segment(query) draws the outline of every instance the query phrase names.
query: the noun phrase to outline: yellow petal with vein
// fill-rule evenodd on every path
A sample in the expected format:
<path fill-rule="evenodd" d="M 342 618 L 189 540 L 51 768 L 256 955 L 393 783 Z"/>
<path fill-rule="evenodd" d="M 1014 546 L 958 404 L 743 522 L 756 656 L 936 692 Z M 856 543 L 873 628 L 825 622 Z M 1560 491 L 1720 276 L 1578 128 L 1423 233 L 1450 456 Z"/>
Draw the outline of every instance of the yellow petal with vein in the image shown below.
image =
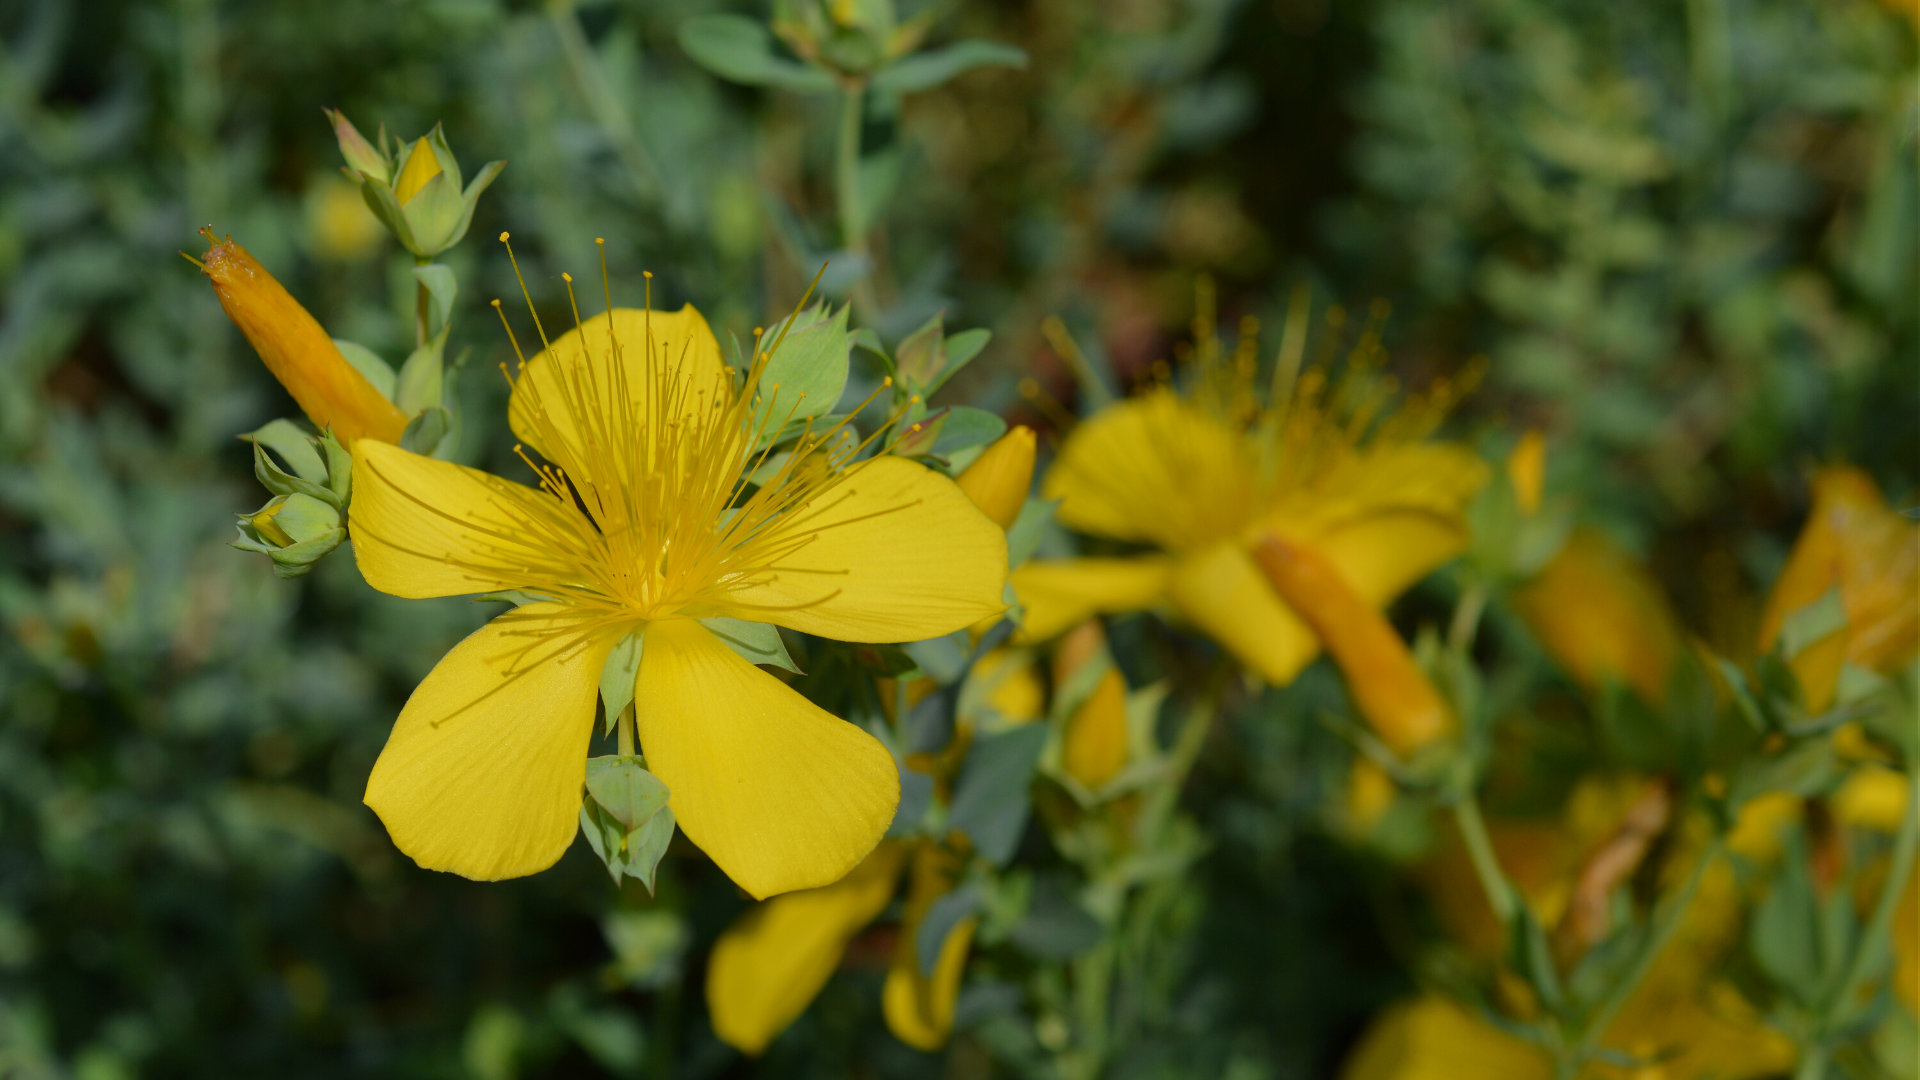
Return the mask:
<path fill-rule="evenodd" d="M 1005 535 L 946 477 L 910 461 L 889 455 L 855 466 L 846 478 L 790 512 L 752 546 L 773 565 L 709 599 L 713 613 L 782 625 L 806 633 L 852 642 L 916 641 L 959 630 L 1006 609 L 1002 599 L 1007 561 Z"/>
<path fill-rule="evenodd" d="M 808 1007 L 837 967 L 850 939 L 880 914 L 893 895 L 906 850 L 897 843 L 883 843 L 854 870 L 832 885 L 780 895 L 751 909 L 722 934 L 710 954 L 705 993 L 713 1026 L 720 1039 L 748 1054 L 757 1055 Z"/>
<path fill-rule="evenodd" d="M 1319 644 L 1305 623 L 1282 603 L 1246 551 L 1234 544 L 1221 544 L 1181 559 L 1172 572 L 1169 593 L 1173 601 L 1190 620 L 1242 662 L 1247 668 L 1273 686 L 1287 685 L 1318 652 Z"/>
<path fill-rule="evenodd" d="M 899 799 L 898 771 L 890 754 L 867 732 L 828 713 L 746 661 L 691 619 L 649 623 L 645 633 L 635 698 L 640 740 L 649 768 L 668 786 L 678 827 L 744 889 L 757 898 L 829 884 L 841 878 L 871 852 L 891 822 Z"/>
<path fill-rule="evenodd" d="M 676 312 L 620 308 L 591 317 L 551 342 L 551 346 L 529 360 L 516 381 L 509 408 L 509 422 L 515 436 L 564 468 L 581 460 L 583 418 L 592 432 L 675 421 L 713 406 L 717 394 L 731 395 L 731 381 L 725 377 L 719 346 L 703 316 L 689 304 Z M 560 445 L 548 445 L 550 434 L 559 436 Z"/>
<path fill-rule="evenodd" d="M 559 581 L 576 579 L 564 553 L 600 542 L 579 515 L 543 493 L 483 472 L 422 456 L 373 440 L 355 443 L 350 526 L 356 561 L 365 579 L 377 589 L 396 596 L 419 598 L 467 594 L 521 586 L 543 577 Z"/>
<path fill-rule="evenodd" d="M 1149 608 L 1166 594 L 1174 561 L 1162 555 L 1133 558 L 1093 558 L 1028 562 L 1013 570 L 1009 578 L 1025 612 L 1019 639 L 1027 641 L 1045 641 L 1095 614 L 1113 614 Z"/>
<path fill-rule="evenodd" d="M 1234 533 L 1258 510 L 1257 489 L 1242 435 L 1167 389 L 1109 406 L 1073 430 L 1043 484 L 1044 496 L 1063 500 L 1057 514 L 1061 523 L 1083 532 L 1129 540 L 1148 540 L 1171 550 L 1185 550 Z"/>
<path fill-rule="evenodd" d="M 555 863 L 577 833 L 584 771 L 602 665 L 615 640 L 560 604 L 525 604 L 481 627 L 447 654 L 411 695 L 369 777 L 364 800 L 382 820 L 397 847 L 427 869 L 448 871 L 477 880 L 496 880 L 533 874 Z"/>

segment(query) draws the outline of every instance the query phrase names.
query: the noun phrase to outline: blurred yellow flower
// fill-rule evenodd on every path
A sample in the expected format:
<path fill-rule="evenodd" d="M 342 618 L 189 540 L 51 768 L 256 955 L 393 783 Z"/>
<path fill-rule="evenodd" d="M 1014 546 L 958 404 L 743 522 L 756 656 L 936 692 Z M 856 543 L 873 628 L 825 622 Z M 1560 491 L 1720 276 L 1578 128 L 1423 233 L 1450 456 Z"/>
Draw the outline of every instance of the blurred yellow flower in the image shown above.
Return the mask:
<path fill-rule="evenodd" d="M 1537 428 L 1525 432 L 1506 460 L 1506 473 L 1515 494 L 1516 503 L 1523 514 L 1531 515 L 1537 511 L 1541 502 L 1545 476 L 1546 448 L 1544 435 Z"/>
<path fill-rule="evenodd" d="M 871 852 L 894 815 L 899 780 L 892 756 L 866 732 L 827 713 L 729 649 L 695 619 L 718 616 L 770 622 L 808 633 L 864 643 L 915 640 L 958 630 L 1000 609 L 1006 562 L 1004 535 L 947 478 L 897 456 L 852 460 L 859 449 L 815 433 L 764 484 L 748 489 L 760 427 L 778 420 L 756 413 L 762 352 L 738 389 L 703 318 L 691 306 L 674 313 L 619 309 L 587 320 L 521 367 L 508 414 L 516 435 L 546 458 L 538 489 L 366 440 L 357 445 L 350 523 L 361 573 L 380 591 L 417 598 L 514 589 L 546 598 L 498 617 L 452 650 L 411 696 L 372 772 L 365 796 L 400 848 L 424 866 L 488 880 L 533 873 L 555 862 L 573 837 L 604 660 L 628 633 L 644 634 L 634 691 L 638 736 L 649 768 L 667 785 L 678 826 L 756 898 L 838 881 Z"/>
<path fill-rule="evenodd" d="M 1115 776 L 1126 763 L 1128 747 L 1126 682 L 1118 669 L 1110 667 L 1102 675 L 1092 691 L 1069 718 L 1063 737 L 1061 764 L 1066 771 L 1090 790 L 1097 790 Z"/>
<path fill-rule="evenodd" d="M 753 907 L 723 933 L 713 947 L 708 966 L 706 996 L 713 1028 L 722 1040 L 750 1055 L 757 1055 L 806 1009 L 838 966 L 851 938 L 881 914 L 893 896 L 907 850 L 901 843 L 883 842 L 845 878 L 827 886 L 784 894 Z"/>
<path fill-rule="evenodd" d="M 1011 576 L 1026 613 L 1023 637 L 1042 641 L 1097 613 L 1119 613 L 1169 603 L 1269 684 L 1285 684 L 1314 657 L 1320 645 L 1306 624 L 1266 585 L 1249 552 L 1259 537 L 1270 533 L 1321 552 L 1365 602 L 1379 607 L 1459 551 L 1464 543 L 1463 506 L 1488 475 L 1485 464 L 1463 446 L 1427 441 L 1454 388 L 1439 384 L 1430 398 L 1382 417 L 1393 387 L 1360 357 L 1336 385 L 1317 367 L 1267 393 L 1256 389 L 1253 335 L 1226 356 L 1211 334 L 1211 315 L 1196 319 L 1199 336 L 1192 386 L 1185 394 L 1163 386 L 1103 410 L 1074 429 L 1042 484 L 1042 495 L 1060 500 L 1059 521 L 1087 534 L 1153 546 L 1158 552 L 1132 557 L 1028 562 Z M 1278 367 L 1284 377 L 1299 369 L 1297 346 Z"/>
<path fill-rule="evenodd" d="M 1576 530 L 1553 560 L 1515 594 L 1514 604 L 1555 662 L 1590 691 L 1609 678 L 1621 681 L 1651 705 L 1665 701 L 1670 670 L 1684 643 L 1678 620 L 1653 577 L 1603 535 L 1589 530 Z"/>
<path fill-rule="evenodd" d="M 360 259 L 376 250 L 384 231 L 379 221 L 367 206 L 357 185 L 335 174 L 329 173 L 317 178 L 308 191 L 305 198 L 307 235 L 311 251 L 323 258 L 344 261 Z"/>
<path fill-rule="evenodd" d="M 230 239 L 212 246 L 200 263 L 228 317 L 238 326 L 277 380 L 285 387 L 316 427 L 332 430 L 341 443 L 351 448 L 357 440 L 367 439 L 396 444 L 407 426 L 407 417 L 344 359 L 324 329 L 245 249 Z"/>
<path fill-rule="evenodd" d="M 953 889 L 960 860 L 947 849 L 924 842 L 914 856 L 903 926 L 883 988 L 882 997 L 883 1014 L 891 1031 L 906 1044 L 927 1052 L 942 1047 L 951 1035 L 958 990 L 978 918 L 968 915 L 957 922 L 945 938 L 930 975 L 922 974 L 916 941 L 921 924 L 934 903 Z"/>
<path fill-rule="evenodd" d="M 1775 647 L 1788 617 L 1836 589 L 1846 616 L 1846 627 L 1791 659 L 1810 707 L 1819 712 L 1831 703 L 1843 662 L 1881 671 L 1896 670 L 1911 662 L 1920 648 L 1920 527 L 1889 508 L 1872 478 L 1852 466 L 1829 466 L 1814 477 L 1812 511 L 1763 611 L 1758 647 L 1765 651 Z"/>

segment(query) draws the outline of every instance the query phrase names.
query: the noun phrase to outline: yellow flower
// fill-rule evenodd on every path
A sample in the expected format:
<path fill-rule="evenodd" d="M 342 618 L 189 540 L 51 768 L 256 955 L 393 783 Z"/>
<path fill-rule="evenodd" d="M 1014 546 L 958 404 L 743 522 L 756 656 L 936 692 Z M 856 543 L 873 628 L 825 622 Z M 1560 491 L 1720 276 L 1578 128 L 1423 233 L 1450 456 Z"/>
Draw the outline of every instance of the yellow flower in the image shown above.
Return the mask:
<path fill-rule="evenodd" d="M 1033 431 L 1025 426 L 1015 426 L 989 446 L 956 478 L 956 482 L 986 515 L 1004 530 L 1013 524 L 1027 498 L 1034 468 L 1035 438 Z"/>
<path fill-rule="evenodd" d="M 905 918 L 882 993 L 883 1014 L 891 1031 L 906 1044 L 927 1052 L 942 1047 L 951 1034 L 958 991 L 977 918 L 970 915 L 959 920 L 945 938 L 930 976 L 922 975 L 916 942 L 920 926 L 932 904 L 954 888 L 959 859 L 946 849 L 927 842 L 916 852 L 911 873 Z"/>
<path fill-rule="evenodd" d="M 1514 491 L 1516 503 L 1523 514 L 1530 515 L 1536 512 L 1540 506 L 1544 484 L 1546 445 L 1544 435 L 1537 429 L 1531 429 L 1524 434 L 1506 459 L 1507 476 Z"/>
<path fill-rule="evenodd" d="M 1580 529 L 1572 535 L 1559 553 L 1513 597 L 1517 609 L 1558 665 L 1591 691 L 1608 678 L 1620 680 L 1651 705 L 1665 701 L 1669 674 L 1684 642 L 1678 622 L 1653 576 L 1601 534 Z"/>
<path fill-rule="evenodd" d="M 850 939 L 881 914 L 893 895 L 907 850 L 897 842 L 884 842 L 844 879 L 823 887 L 784 894 L 752 908 L 721 935 L 710 956 L 705 993 L 713 1026 L 720 1039 L 748 1054 L 757 1055 L 807 1008 L 839 965 Z"/>
<path fill-rule="evenodd" d="M 1819 712 L 1831 703 L 1843 662 L 1881 671 L 1897 670 L 1912 661 L 1920 644 L 1920 525 L 1909 522 L 1888 507 L 1871 477 L 1850 465 L 1823 468 L 1814 481 L 1812 511 L 1763 612 L 1758 646 L 1764 651 L 1774 647 L 1789 616 L 1837 588 L 1847 621 L 1845 629 L 1805 649 L 1791 661 L 1811 708 Z"/>
<path fill-rule="evenodd" d="M 1060 500 L 1059 521 L 1081 532 L 1160 549 L 1141 556 L 1028 562 L 1011 577 L 1026 612 L 1025 639 L 1044 640 L 1096 613 L 1120 613 L 1168 603 L 1269 683 L 1286 684 L 1316 654 L 1319 644 L 1306 624 L 1268 586 L 1249 555 L 1253 542 L 1268 533 L 1321 552 L 1365 602 L 1379 607 L 1460 550 L 1464 543 L 1463 506 L 1487 476 L 1484 462 L 1459 445 L 1423 441 L 1443 411 L 1450 388 L 1438 387 L 1431 400 L 1380 419 L 1392 385 L 1359 363 L 1334 387 L 1316 367 L 1266 400 L 1255 388 L 1251 334 L 1231 356 L 1224 356 L 1202 321 L 1193 389 L 1183 394 L 1163 386 L 1102 411 L 1073 430 L 1041 486 L 1044 496 Z"/>
<path fill-rule="evenodd" d="M 1097 790 L 1121 770 L 1127 760 L 1128 740 L 1126 711 L 1127 691 L 1125 681 L 1118 669 L 1109 667 L 1100 678 L 1094 689 L 1069 718 L 1063 738 L 1061 762 L 1066 771 L 1090 790 Z"/>
<path fill-rule="evenodd" d="M 306 200 L 307 235 L 311 249 L 321 257 L 343 261 L 357 260 L 371 254 L 377 247 L 383 234 L 381 224 L 368 208 L 357 185 L 335 174 L 327 174 L 318 178 L 308 190 Z"/>
<path fill-rule="evenodd" d="M 1408 756 L 1448 734 L 1453 722 L 1437 691 L 1414 662 L 1406 646 L 1384 616 L 1350 587 L 1330 557 L 1313 548 L 1268 536 L 1254 550 L 1254 556 L 1273 588 L 1312 630 L 1340 668 L 1356 708 L 1381 740 L 1399 755 Z"/>
<path fill-rule="evenodd" d="M 285 387 L 313 423 L 322 430 L 329 429 L 349 448 L 361 438 L 396 444 L 407 425 L 407 417 L 344 359 L 323 328 L 245 249 L 230 239 L 211 248 L 199 265 L 213 284 L 223 309 L 251 343 L 276 379 Z"/>
<path fill-rule="evenodd" d="M 917 640 L 960 629 L 1000 609 L 1006 562 L 1004 535 L 947 478 L 894 455 L 857 460 L 832 432 L 812 434 L 763 485 L 748 489 L 744 477 L 763 461 L 751 448 L 776 409 L 758 408 L 764 352 L 745 374 L 726 369 L 705 320 L 690 306 L 674 313 L 619 309 L 588 320 L 524 364 L 514 384 L 509 416 L 516 435 L 548 460 L 537 489 L 370 441 L 357 444 L 350 526 L 361 572 L 376 589 L 411 598 L 514 589 L 547 598 L 500 616 L 452 650 L 412 695 L 370 776 L 366 797 L 400 848 L 424 866 L 488 880 L 533 873 L 555 862 L 573 837 L 604 659 L 629 632 L 643 634 L 633 698 L 639 739 L 648 767 L 667 785 L 678 826 L 754 897 L 829 885 L 873 851 L 898 803 L 898 774 L 891 755 L 866 732 L 827 713 L 735 653 L 695 620 L 719 616 L 774 623 L 802 632 L 863 643 Z"/>

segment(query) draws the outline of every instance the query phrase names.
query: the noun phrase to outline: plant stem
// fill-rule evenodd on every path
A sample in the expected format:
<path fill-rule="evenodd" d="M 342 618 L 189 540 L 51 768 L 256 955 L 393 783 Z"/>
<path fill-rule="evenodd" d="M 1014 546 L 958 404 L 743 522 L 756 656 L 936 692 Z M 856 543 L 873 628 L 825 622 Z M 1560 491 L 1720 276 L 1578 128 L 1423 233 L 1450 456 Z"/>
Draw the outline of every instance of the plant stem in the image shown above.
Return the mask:
<path fill-rule="evenodd" d="M 429 338 L 430 307 L 431 297 L 425 282 L 416 278 L 416 348 L 424 346 Z M 415 257 L 416 267 L 429 265 L 432 260 Z"/>
<path fill-rule="evenodd" d="M 1487 592 L 1483 584 L 1476 582 L 1467 587 L 1458 601 L 1449 627 L 1448 638 L 1449 649 L 1457 654 L 1463 655 L 1471 646 L 1487 602 Z"/>
<path fill-rule="evenodd" d="M 1504 929 L 1514 916 L 1518 902 L 1510 885 L 1501 871 L 1476 799 L 1469 793 L 1454 802 L 1452 809 L 1456 823 L 1484 892 L 1496 918 Z"/>
<path fill-rule="evenodd" d="M 1823 1080 L 1827 1072 L 1827 1054 L 1824 1044 L 1817 1040 L 1810 1040 L 1805 1046 L 1794 1074 L 1794 1080 Z"/>
<path fill-rule="evenodd" d="M 1652 933 L 1624 977 L 1614 984 L 1583 1026 L 1581 1036 L 1574 1049 L 1575 1058 L 1584 1059 L 1645 976 L 1678 928 L 1695 895 L 1707 869 L 1719 858 L 1724 848 L 1724 836 L 1716 835 L 1703 852 L 1686 882 L 1655 916 Z"/>

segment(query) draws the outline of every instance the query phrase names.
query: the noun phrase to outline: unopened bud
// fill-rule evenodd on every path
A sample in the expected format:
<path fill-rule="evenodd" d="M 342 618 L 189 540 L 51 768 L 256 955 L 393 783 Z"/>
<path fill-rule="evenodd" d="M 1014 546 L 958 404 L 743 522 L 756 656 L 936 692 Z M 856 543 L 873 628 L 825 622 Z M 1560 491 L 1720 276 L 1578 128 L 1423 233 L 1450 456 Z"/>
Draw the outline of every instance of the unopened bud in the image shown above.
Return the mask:
<path fill-rule="evenodd" d="M 1067 725 L 1062 746 L 1062 765 L 1068 773 L 1090 789 L 1098 789 L 1114 777 L 1127 762 L 1126 684 L 1118 669 L 1109 667 L 1089 695 L 1074 712 Z"/>
<path fill-rule="evenodd" d="M 441 174 L 443 170 L 427 138 L 423 137 L 416 140 L 394 185 L 394 197 L 403 206 L 407 205 L 427 184 L 432 178 Z"/>
<path fill-rule="evenodd" d="M 1680 652 L 1682 637 L 1677 620 L 1651 575 L 1599 533 L 1578 530 L 1536 577 L 1515 594 L 1516 608 L 1559 667 L 1590 690 L 1597 690 L 1605 678 L 1619 679 L 1651 705 L 1665 700 L 1669 672 Z"/>
<path fill-rule="evenodd" d="M 367 141 L 341 112 L 336 110 L 323 110 L 327 115 L 335 133 L 341 152 L 349 167 L 369 179 L 382 183 L 389 183 L 391 165 L 382 151 Z"/>
<path fill-rule="evenodd" d="M 1544 480 L 1546 446 L 1543 434 L 1537 429 L 1531 429 L 1524 434 L 1507 458 L 1506 471 L 1515 496 L 1515 500 L 1522 513 L 1530 516 L 1538 510 L 1541 502 Z"/>
<path fill-rule="evenodd" d="M 990 445 L 955 481 L 982 512 L 1004 530 L 1012 525 L 1025 503 L 1031 487 L 1035 455 L 1035 434 L 1026 426 L 1015 426 Z"/>
<path fill-rule="evenodd" d="M 1405 757 L 1447 735 L 1452 722 L 1438 692 L 1415 664 L 1407 648 L 1386 618 L 1347 584 L 1336 566 L 1314 549 L 1268 536 L 1254 548 L 1255 557 L 1282 600 L 1308 624 L 1344 675 L 1351 697 L 1362 718 L 1388 747 Z"/>

